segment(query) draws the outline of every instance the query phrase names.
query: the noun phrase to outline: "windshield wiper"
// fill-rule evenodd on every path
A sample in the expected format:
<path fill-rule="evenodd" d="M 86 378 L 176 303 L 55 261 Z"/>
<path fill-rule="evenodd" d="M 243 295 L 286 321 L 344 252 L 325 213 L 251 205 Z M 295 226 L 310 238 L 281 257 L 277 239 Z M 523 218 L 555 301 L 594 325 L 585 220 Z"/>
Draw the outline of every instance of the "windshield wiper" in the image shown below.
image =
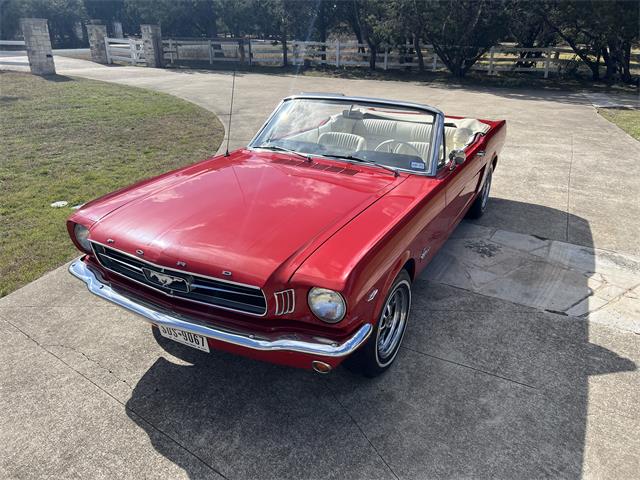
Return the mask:
<path fill-rule="evenodd" d="M 382 168 L 392 173 L 396 177 L 400 174 L 393 168 L 386 165 L 377 163 L 358 157 L 351 155 L 327 154 L 322 154 L 322 156 L 330 157 L 360 162 L 368 165 L 375 166 Z"/>
<path fill-rule="evenodd" d="M 275 151 L 280 151 L 293 154 L 299 156 L 307 161 L 311 162 L 312 160 L 310 156 L 282 146 L 271 144 L 272 145 L 266 144 L 268 145 L 259 145 L 252 148 L 258 148 L 270 150 Z"/>

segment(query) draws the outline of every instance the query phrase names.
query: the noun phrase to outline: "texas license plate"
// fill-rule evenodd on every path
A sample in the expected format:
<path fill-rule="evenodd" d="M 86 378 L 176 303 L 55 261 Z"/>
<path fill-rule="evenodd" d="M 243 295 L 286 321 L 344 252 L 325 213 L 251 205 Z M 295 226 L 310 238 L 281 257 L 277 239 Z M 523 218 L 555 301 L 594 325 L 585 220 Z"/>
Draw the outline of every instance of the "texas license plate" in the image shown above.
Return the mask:
<path fill-rule="evenodd" d="M 196 334 L 175 328 L 159 325 L 158 327 L 161 335 L 164 337 L 205 352 L 210 352 L 206 337 Z"/>

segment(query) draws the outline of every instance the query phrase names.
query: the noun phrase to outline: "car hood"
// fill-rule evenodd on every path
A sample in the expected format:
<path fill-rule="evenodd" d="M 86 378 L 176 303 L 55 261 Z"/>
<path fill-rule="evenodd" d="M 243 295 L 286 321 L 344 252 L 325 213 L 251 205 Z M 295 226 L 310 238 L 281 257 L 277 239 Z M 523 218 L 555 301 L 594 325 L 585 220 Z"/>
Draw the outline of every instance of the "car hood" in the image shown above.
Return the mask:
<path fill-rule="evenodd" d="M 303 260 L 347 222 L 403 180 L 377 168 L 354 166 L 344 163 L 320 160 L 311 162 L 293 156 L 240 150 L 227 157 L 216 157 L 189 168 L 185 175 L 174 175 L 172 182 L 162 181 L 157 191 L 147 182 L 144 187 L 144 193 L 138 196 L 130 190 L 122 194 L 129 200 L 121 205 L 111 197 L 108 201 L 118 206 L 91 226 L 90 239 L 128 253 L 137 255 L 146 261 L 173 268 L 182 268 L 191 272 L 259 286 L 263 286 L 276 272 L 280 272 L 280 281 L 285 282 Z M 94 208 L 101 208 L 98 201 Z"/>

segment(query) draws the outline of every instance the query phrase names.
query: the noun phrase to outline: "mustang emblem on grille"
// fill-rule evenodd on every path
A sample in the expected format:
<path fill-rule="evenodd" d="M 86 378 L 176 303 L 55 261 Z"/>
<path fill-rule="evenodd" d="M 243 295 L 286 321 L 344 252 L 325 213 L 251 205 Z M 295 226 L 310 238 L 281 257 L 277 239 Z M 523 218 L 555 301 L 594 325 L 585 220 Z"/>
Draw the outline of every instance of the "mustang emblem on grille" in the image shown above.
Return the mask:
<path fill-rule="evenodd" d="M 145 268 L 143 268 L 143 272 L 147 280 L 151 283 L 172 290 L 184 292 L 190 292 L 190 281 L 184 278 L 165 274 Z"/>

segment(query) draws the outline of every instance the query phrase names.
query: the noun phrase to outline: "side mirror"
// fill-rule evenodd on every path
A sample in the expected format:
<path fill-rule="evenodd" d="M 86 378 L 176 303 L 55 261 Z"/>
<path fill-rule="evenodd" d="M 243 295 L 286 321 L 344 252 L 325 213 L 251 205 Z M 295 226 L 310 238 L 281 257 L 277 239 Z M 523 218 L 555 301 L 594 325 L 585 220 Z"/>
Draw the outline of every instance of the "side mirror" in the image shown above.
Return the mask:
<path fill-rule="evenodd" d="M 463 149 L 453 149 L 449 154 L 449 158 L 452 163 L 451 164 L 452 168 L 455 168 L 456 165 L 460 165 L 464 163 L 466 160 L 466 155 Z"/>

